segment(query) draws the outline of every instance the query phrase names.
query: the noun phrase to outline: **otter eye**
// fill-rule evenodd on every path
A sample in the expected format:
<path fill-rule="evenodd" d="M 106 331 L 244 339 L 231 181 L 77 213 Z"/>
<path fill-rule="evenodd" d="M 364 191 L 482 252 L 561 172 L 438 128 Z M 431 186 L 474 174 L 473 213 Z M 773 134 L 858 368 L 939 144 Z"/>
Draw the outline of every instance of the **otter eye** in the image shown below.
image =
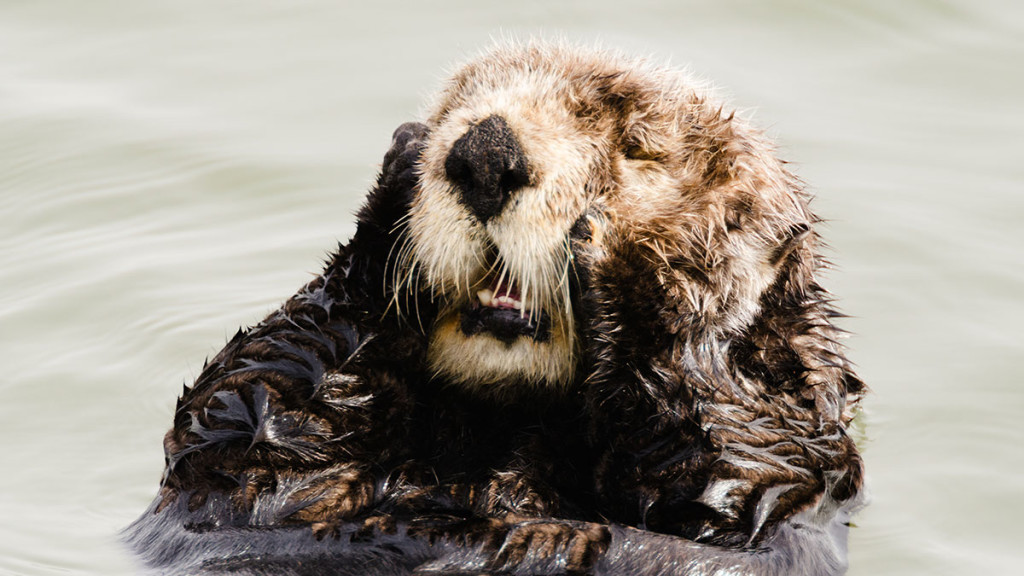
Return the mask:
<path fill-rule="evenodd" d="M 604 231 L 601 218 L 589 210 L 578 218 L 570 230 L 570 238 L 577 241 L 592 244 L 600 244 L 603 238 Z"/>
<path fill-rule="evenodd" d="M 570 229 L 570 237 L 577 240 L 588 242 L 592 239 L 594 230 L 593 221 L 587 214 L 582 214 L 577 220 Z"/>
<path fill-rule="evenodd" d="M 655 161 L 659 159 L 660 155 L 653 151 L 644 148 L 636 144 L 628 144 L 625 149 L 624 153 L 626 158 L 633 160 Z"/>

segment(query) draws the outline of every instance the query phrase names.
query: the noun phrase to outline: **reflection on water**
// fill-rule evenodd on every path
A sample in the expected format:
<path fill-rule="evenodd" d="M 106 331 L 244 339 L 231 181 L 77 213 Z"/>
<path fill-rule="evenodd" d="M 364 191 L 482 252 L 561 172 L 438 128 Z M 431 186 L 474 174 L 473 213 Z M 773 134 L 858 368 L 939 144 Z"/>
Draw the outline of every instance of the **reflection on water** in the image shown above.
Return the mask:
<path fill-rule="evenodd" d="M 239 325 L 254 322 L 307 280 L 334 242 L 348 238 L 357 206 L 396 125 L 415 116 L 449 65 L 502 34 L 555 33 L 673 59 L 717 81 L 775 135 L 817 195 L 838 268 L 827 281 L 852 319 L 852 355 L 874 392 L 867 402 L 864 447 L 875 502 L 860 515 L 851 543 L 852 574 L 1016 573 L 1020 557 L 1015 520 L 1023 516 L 1024 427 L 1019 426 L 1024 278 L 1022 173 L 1024 12 L 1011 2 L 747 2 L 725 5 L 594 2 L 554 6 L 540 1 L 487 9 L 454 0 L 443 10 L 425 5 L 348 7 L 336 2 L 66 2 L 7 2 L 0 9 L 0 344 L 3 369 L 0 385 L 0 571 L 18 574 L 104 574 L 131 573 L 112 537 L 153 498 L 162 467 L 161 441 L 179 389 Z"/>

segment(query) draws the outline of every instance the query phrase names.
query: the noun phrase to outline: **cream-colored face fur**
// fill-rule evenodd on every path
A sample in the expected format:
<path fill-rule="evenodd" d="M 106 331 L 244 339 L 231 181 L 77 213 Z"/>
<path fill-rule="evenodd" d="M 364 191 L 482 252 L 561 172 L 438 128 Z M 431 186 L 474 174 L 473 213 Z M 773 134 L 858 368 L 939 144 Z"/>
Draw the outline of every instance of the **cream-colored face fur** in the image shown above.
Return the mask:
<path fill-rule="evenodd" d="M 431 331 L 429 359 L 434 372 L 452 381 L 502 392 L 521 386 L 561 386 L 573 380 L 581 350 L 578 311 L 573 310 L 570 278 L 576 265 L 598 268 L 608 251 L 631 245 L 643 257 L 658 261 L 667 307 L 676 307 L 682 323 L 704 322 L 718 330 L 739 329 L 756 314 L 758 297 L 774 279 L 778 251 L 794 224 L 808 219 L 796 184 L 757 134 L 708 99 L 703 87 L 684 74 L 606 53 L 550 44 L 500 46 L 456 72 L 427 120 L 431 131 L 421 161 L 420 189 L 409 211 L 407 241 L 399 248 L 396 281 L 402 288 L 426 290 L 440 303 L 441 312 Z M 446 177 L 445 162 L 454 144 L 472 127 L 493 115 L 504 119 L 527 156 L 529 183 L 512 194 L 500 213 L 483 223 L 463 204 L 455 185 Z M 507 343 L 486 332 L 467 335 L 460 328 L 461 313 L 497 278 L 518 288 L 523 316 L 533 320 L 545 313 L 550 320 L 550 336 L 540 341 L 525 335 Z M 592 235 L 586 242 L 572 239 L 569 232 L 582 216 L 590 223 Z"/>

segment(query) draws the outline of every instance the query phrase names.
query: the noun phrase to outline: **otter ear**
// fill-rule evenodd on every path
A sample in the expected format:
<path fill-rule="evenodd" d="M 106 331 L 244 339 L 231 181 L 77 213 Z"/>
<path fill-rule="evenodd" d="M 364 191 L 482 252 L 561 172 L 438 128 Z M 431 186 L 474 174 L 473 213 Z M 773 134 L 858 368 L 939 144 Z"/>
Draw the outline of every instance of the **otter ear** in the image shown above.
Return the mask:
<path fill-rule="evenodd" d="M 358 215 L 357 238 L 387 242 L 398 237 L 396 228 L 407 214 L 419 182 L 418 161 L 429 132 L 426 124 L 411 122 L 403 124 L 394 132 L 391 145 L 384 157 L 381 173 L 374 188 L 370 193 Z"/>

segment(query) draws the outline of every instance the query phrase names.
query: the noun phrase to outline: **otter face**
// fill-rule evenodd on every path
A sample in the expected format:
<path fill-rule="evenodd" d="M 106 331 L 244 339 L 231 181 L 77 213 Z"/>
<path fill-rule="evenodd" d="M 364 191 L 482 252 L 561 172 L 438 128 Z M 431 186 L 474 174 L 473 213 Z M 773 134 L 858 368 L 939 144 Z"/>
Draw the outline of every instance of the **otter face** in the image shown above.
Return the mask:
<path fill-rule="evenodd" d="M 397 288 L 423 289 L 442 305 L 432 330 L 428 358 L 434 371 L 452 381 L 502 391 L 524 386 L 565 386 L 578 370 L 583 322 L 573 292 L 580 265 L 598 273 L 610 253 L 626 251 L 653 264 L 660 298 L 690 323 L 711 324 L 727 330 L 745 324 L 756 311 L 758 297 L 775 276 L 776 251 L 792 222 L 808 220 L 791 179 L 755 134 L 706 101 L 702 88 L 685 75 L 610 55 L 546 43 L 500 47 L 456 72 L 428 119 L 430 133 L 421 158 L 420 188 L 410 207 L 406 240 L 398 252 Z M 778 225 L 763 226 L 758 220 L 765 211 L 775 211 Z"/>

